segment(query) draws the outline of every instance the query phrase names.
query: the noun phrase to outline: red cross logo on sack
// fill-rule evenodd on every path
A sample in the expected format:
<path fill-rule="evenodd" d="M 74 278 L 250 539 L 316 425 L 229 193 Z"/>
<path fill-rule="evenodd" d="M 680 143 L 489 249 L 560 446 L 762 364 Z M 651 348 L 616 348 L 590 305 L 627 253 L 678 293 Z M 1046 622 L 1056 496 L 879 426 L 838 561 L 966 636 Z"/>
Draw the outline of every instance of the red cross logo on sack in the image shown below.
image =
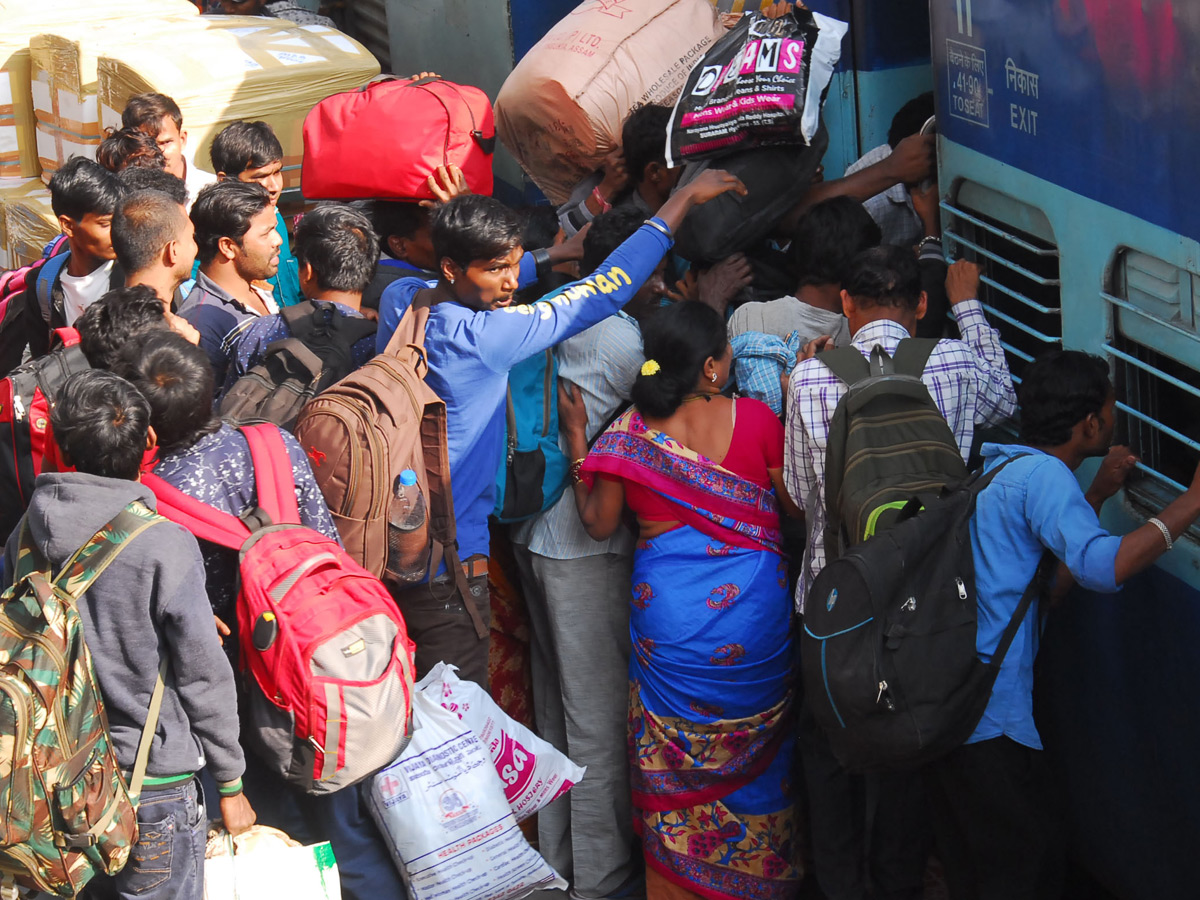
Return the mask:
<path fill-rule="evenodd" d="M 382 779 L 380 784 L 380 788 L 385 797 L 390 798 L 395 796 L 402 788 L 402 782 L 394 776 L 389 774 Z"/>
<path fill-rule="evenodd" d="M 327 457 L 325 453 L 316 449 L 315 447 L 310 447 L 307 453 L 313 463 L 314 467 L 319 467 L 323 464 Z"/>
<path fill-rule="evenodd" d="M 629 0 L 594 0 L 594 5 L 585 5 L 581 6 L 572 12 L 572 15 L 579 15 L 587 12 L 594 11 L 620 19 L 627 13 L 632 12 L 632 10 L 622 5 Z"/>

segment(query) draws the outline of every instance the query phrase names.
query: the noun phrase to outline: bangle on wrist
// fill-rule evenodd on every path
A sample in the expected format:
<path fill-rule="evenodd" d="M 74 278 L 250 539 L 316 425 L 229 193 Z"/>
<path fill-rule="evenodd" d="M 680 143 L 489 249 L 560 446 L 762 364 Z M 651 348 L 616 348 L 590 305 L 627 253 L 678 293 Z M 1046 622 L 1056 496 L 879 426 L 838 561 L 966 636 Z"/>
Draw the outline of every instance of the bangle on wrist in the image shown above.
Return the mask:
<path fill-rule="evenodd" d="M 670 240 L 673 241 L 673 236 L 669 228 L 660 220 L 656 216 L 645 220 L 644 224 L 652 227 L 660 232 Z"/>
<path fill-rule="evenodd" d="M 569 467 L 568 474 L 569 479 L 572 485 L 578 485 L 584 482 L 581 472 L 585 459 L 581 457 L 572 461 Z"/>
<path fill-rule="evenodd" d="M 1162 520 L 1157 517 L 1152 517 L 1148 520 L 1148 524 L 1153 524 L 1159 529 L 1164 539 L 1166 546 L 1166 550 L 1170 551 L 1173 547 L 1174 542 L 1169 528 Z"/>
<path fill-rule="evenodd" d="M 598 184 L 593 190 L 591 196 L 596 200 L 600 207 L 601 212 L 607 212 L 613 207 L 600 191 Z"/>

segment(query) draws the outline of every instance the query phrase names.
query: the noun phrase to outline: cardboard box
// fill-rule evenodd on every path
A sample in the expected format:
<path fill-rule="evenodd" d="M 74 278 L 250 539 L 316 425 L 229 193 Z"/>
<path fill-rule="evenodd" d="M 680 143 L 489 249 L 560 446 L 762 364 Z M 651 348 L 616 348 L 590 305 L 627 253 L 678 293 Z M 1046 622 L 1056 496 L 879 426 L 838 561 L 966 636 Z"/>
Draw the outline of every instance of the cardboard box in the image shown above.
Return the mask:
<path fill-rule="evenodd" d="M 60 233 L 58 222 L 52 211 L 49 191 L 38 177 L 19 179 L 0 179 L 0 269 L 12 269 L 28 264 L 41 257 L 46 244 Z"/>
<path fill-rule="evenodd" d="M 149 18 L 158 18 L 169 11 L 181 17 L 197 15 L 196 7 L 185 0 L 45 0 L 0 0 L 0 107 L 0 177 L 31 177 L 39 174 L 34 110 L 31 93 L 31 62 L 29 42 L 34 36 L 63 23 L 94 24 L 105 21 L 121 21 L 127 24 Z"/>
<path fill-rule="evenodd" d="M 336 30 L 317 25 L 300 26 L 283 19 L 255 18 L 248 24 L 206 29 L 175 42 L 163 53 L 161 41 L 155 51 L 133 48 L 101 53 L 98 60 L 98 91 L 101 127 L 119 126 L 120 112 L 129 98 L 144 91 L 158 91 L 174 98 L 182 110 L 190 151 L 201 168 L 210 168 L 209 149 L 214 137 L 227 125 L 237 120 L 265 121 L 272 126 L 284 149 L 284 190 L 299 191 L 303 119 L 316 103 L 332 94 L 360 88 L 380 72 L 378 61 L 360 44 Z"/>

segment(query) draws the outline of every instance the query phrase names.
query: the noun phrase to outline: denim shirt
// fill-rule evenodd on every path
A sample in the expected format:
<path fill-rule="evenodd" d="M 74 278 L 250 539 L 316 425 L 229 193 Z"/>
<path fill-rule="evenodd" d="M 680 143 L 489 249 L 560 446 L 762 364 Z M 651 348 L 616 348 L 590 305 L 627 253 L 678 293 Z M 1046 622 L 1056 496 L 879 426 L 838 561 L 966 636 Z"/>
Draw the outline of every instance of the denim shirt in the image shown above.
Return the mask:
<path fill-rule="evenodd" d="M 1018 445 L 983 444 L 985 472 L 1013 457 L 1028 454 L 1010 463 L 980 494 L 970 528 L 975 567 L 978 610 L 977 652 L 981 660 L 989 663 L 1046 549 L 1065 563 L 1080 586 L 1098 592 L 1116 592 L 1115 561 L 1121 538 L 1105 531 L 1070 469 L 1062 461 L 1039 450 Z M 1043 747 L 1033 719 L 1033 668 L 1038 645 L 1038 603 L 1035 599 L 1005 657 L 985 712 L 969 743 L 1005 736 L 1034 750 Z"/>

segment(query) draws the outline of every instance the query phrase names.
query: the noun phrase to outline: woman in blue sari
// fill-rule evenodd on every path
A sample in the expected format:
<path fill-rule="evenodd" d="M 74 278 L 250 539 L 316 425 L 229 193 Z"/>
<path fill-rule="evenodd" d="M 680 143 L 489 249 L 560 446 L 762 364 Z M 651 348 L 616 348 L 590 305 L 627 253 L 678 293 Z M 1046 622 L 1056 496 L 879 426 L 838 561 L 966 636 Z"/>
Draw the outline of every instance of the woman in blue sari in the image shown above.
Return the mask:
<path fill-rule="evenodd" d="M 799 515 L 782 484 L 783 428 L 768 406 L 756 400 L 722 397 L 732 357 L 723 320 L 713 309 L 696 302 L 679 302 L 656 313 L 644 326 L 646 362 L 633 388 L 634 407 L 614 423 L 588 452 L 585 435 L 586 416 L 572 391 L 561 391 L 560 418 L 570 451 L 575 493 L 584 525 L 593 538 L 603 540 L 619 527 L 625 506 L 637 514 L 640 534 L 632 584 L 629 736 L 635 807 L 647 862 L 647 897 L 762 898 L 784 900 L 794 895 L 800 881 L 799 834 L 791 792 L 791 602 L 779 533 L 779 507 Z"/>

